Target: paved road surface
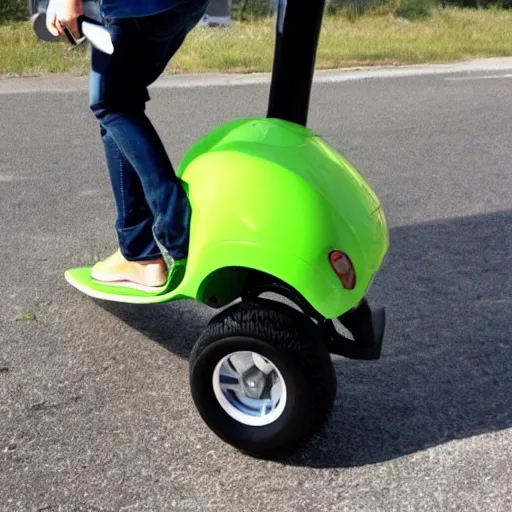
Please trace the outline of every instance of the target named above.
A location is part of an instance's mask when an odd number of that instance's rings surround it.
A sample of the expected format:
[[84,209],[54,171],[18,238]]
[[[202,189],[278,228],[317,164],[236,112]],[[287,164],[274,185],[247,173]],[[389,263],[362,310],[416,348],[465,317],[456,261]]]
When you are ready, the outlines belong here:
[[[249,460],[221,442],[204,426],[192,404],[187,381],[187,354],[212,312],[196,304],[180,303],[151,307],[135,307],[90,300],[67,285],[62,276],[66,267],[91,263],[114,249],[114,210],[97,129],[88,109],[86,91],[51,92],[0,93],[0,206],[1,230],[0,361],[10,369],[0,372],[0,509],[7,511],[108,511],[219,510],[242,511],[503,511],[512,511],[512,146],[511,139],[512,81],[507,70],[494,72],[376,79],[315,85],[309,123],[357,165],[383,200],[392,230],[390,257],[371,291],[370,300],[388,307],[388,329],[382,361],[369,363],[334,360],[340,385],[334,413],[326,429],[307,449],[285,464]],[[196,138],[233,117],[265,113],[267,84],[232,87],[154,89],[148,109],[176,161]],[[15,321],[23,312],[36,314],[37,321]]]

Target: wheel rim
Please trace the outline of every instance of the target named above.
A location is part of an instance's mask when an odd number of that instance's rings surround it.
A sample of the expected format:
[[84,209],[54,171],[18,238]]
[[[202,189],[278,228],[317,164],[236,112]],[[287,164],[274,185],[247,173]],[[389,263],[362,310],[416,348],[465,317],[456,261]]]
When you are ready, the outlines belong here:
[[213,375],[213,389],[218,402],[227,414],[240,423],[251,426],[265,426],[277,420],[283,412],[287,401],[287,392],[285,382],[279,370],[271,361],[257,353],[250,351],[238,351],[225,356],[216,366]]

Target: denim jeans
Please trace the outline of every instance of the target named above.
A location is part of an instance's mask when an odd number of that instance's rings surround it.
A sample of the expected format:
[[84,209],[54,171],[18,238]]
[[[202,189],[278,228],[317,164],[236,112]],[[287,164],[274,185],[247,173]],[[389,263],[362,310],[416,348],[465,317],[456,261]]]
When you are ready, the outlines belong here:
[[187,258],[191,209],[183,184],[178,178],[159,136],[145,113],[146,102],[150,99],[147,87],[159,77],[188,34],[202,17],[208,5],[208,0],[186,0],[159,14],[141,18],[105,19],[105,24],[111,35],[115,52],[110,56],[92,48],[90,83],[90,107],[99,122],[117,211],[116,229],[120,250],[126,259],[133,261],[153,259],[163,254],[177,260]]

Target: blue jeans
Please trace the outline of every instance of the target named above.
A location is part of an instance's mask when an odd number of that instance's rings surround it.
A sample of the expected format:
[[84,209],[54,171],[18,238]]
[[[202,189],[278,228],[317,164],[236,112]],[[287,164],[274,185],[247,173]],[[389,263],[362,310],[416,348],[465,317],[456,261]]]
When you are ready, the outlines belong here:
[[177,177],[171,162],[159,137],[145,113],[145,105],[149,98],[147,87],[159,77],[190,31],[202,17],[208,5],[208,0],[187,0],[164,12],[147,17],[105,20],[105,24],[111,35],[115,53],[108,55],[92,48],[90,83],[90,108],[98,120],[117,210],[116,227],[120,250],[127,260],[139,261],[157,258],[165,251],[174,260],[187,258],[191,210],[187,195],[181,182]]

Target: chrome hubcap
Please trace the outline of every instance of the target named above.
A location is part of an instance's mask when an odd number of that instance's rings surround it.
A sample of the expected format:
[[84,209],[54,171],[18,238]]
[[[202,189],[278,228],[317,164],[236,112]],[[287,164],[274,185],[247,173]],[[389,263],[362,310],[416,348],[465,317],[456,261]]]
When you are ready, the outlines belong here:
[[246,425],[255,426],[264,426],[276,421],[281,415],[285,407],[287,395],[284,380],[277,367],[269,360],[254,352],[248,351],[239,351],[226,356],[217,364],[213,374],[213,385],[214,393],[224,411],[234,419]]

